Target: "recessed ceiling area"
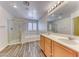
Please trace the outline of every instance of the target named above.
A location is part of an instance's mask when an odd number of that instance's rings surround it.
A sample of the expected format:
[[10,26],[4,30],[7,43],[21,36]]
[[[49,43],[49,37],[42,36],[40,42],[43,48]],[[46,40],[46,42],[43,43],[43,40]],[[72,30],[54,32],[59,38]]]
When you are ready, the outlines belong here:
[[57,1],[27,1],[29,2],[25,1],[7,1],[5,2],[0,2],[0,3],[9,13],[15,17],[27,19],[37,20],[41,19],[39,18],[41,17],[47,12],[49,8],[57,3]]

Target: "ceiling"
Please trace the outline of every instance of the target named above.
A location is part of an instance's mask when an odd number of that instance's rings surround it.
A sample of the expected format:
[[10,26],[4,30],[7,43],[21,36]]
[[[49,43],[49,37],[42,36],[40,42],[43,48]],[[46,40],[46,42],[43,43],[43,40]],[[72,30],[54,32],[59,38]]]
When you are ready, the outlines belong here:
[[29,6],[26,4],[24,4],[24,1],[5,1],[7,2],[3,1],[5,2],[0,2],[0,3],[3,7],[4,8],[12,15],[15,17],[27,19],[37,20],[41,19],[39,18],[41,17],[47,12],[50,7],[57,3],[57,1],[27,1],[29,2]]
[[[26,2],[24,1],[6,1],[2,2],[1,0],[0,4],[2,7],[6,9],[9,13],[15,17],[20,18],[28,19],[35,20],[39,20],[42,16],[46,14],[46,13],[50,7],[55,5],[57,2],[58,1],[27,1],[29,2],[29,6],[23,2]],[[70,16],[70,14],[77,10],[78,8],[79,10],[79,1],[70,1],[68,2],[52,13],[53,14],[49,16],[49,21],[61,19],[66,17]],[[15,7],[14,8],[14,6],[15,6]]]
[[52,21],[62,19],[68,17],[74,12],[79,9],[79,1],[70,1],[68,2],[62,6],[54,12],[53,11],[52,15],[49,16],[49,20],[47,21]]

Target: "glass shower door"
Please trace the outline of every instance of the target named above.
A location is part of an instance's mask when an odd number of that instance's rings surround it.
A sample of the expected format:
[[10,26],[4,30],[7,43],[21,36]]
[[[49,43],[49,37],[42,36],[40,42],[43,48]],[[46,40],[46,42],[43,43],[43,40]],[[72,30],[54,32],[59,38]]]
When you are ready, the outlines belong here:
[[20,26],[18,22],[14,20],[8,20],[8,43],[11,44],[20,43],[21,41],[21,37]]

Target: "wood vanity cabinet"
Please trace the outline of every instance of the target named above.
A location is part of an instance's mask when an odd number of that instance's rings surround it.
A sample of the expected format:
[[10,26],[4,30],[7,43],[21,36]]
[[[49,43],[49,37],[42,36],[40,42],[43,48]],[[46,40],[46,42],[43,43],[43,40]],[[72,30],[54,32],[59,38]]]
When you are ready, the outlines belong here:
[[49,57],[51,57],[52,53],[52,40],[45,37],[45,55]]
[[76,52],[64,46],[63,46],[60,44],[56,42],[54,42],[54,57],[76,57]]
[[45,37],[41,35],[40,38],[40,47],[42,50],[43,52],[45,49]]
[[55,57],[75,57],[79,56],[79,53],[78,53],[75,51],[57,42],[55,42],[55,41],[50,39],[46,37],[41,35],[40,38],[40,46],[42,50],[47,57],[52,57],[50,56]]

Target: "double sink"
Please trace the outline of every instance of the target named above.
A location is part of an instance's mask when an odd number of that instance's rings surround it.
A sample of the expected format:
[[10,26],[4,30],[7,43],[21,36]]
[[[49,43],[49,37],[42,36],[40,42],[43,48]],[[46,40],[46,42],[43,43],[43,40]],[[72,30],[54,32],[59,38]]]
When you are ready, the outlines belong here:
[[62,36],[50,34],[49,37],[57,39],[64,43],[71,45],[75,46],[73,45],[79,45],[79,38],[74,38],[69,36],[69,37]]
[[79,40],[77,39],[72,40],[64,39],[60,39],[61,41],[70,45],[79,45]]

